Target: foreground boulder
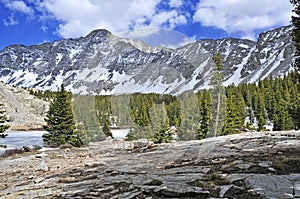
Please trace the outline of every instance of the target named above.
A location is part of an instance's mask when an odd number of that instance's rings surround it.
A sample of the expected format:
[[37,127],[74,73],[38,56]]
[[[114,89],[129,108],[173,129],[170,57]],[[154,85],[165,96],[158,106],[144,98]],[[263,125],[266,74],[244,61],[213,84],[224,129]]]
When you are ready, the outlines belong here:
[[62,149],[48,150],[34,154],[25,154],[0,160],[1,173],[0,198],[258,198],[300,198],[300,132],[288,132],[282,133],[278,132],[258,133],[249,133],[218,137],[197,141],[180,142],[160,145],[143,145],[143,150],[130,150],[131,142],[108,140],[103,142],[93,143],[88,148],[76,149]]

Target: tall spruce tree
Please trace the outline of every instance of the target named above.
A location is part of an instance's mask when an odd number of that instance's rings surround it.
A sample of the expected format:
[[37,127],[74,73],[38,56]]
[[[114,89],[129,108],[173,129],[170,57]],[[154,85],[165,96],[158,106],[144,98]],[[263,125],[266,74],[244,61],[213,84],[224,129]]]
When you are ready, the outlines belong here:
[[56,97],[51,103],[45,119],[47,125],[43,128],[49,132],[43,135],[43,141],[48,145],[53,147],[57,147],[64,144],[70,144],[77,147],[81,146],[83,142],[79,136],[75,131],[75,122],[73,116],[73,112],[71,104],[66,92],[63,84],[62,83],[61,88]]
[[224,126],[222,130],[222,135],[224,135],[236,133],[244,126],[244,122],[246,117],[245,106],[246,106],[240,90],[235,87],[231,86],[227,88],[227,94],[226,113],[225,122]]
[[4,108],[4,105],[2,104],[0,104],[0,138],[4,138],[8,135],[7,134],[3,134],[3,132],[5,132],[9,127],[9,126],[7,123],[6,125],[7,119],[5,115],[5,111],[6,112]]
[[198,137],[198,132],[200,125],[199,120],[200,122],[200,111],[198,107],[198,98],[195,94],[186,92],[180,96],[181,110],[181,115],[180,124],[178,130],[178,138],[181,140],[190,140],[197,139]]
[[259,92],[258,93],[258,97],[257,95],[258,100],[257,111],[256,109],[256,114],[258,125],[258,129],[259,131],[263,129],[265,124],[266,124],[266,115],[264,99],[263,95],[263,91]]
[[108,116],[107,116],[104,121],[104,123],[102,129],[102,130],[105,136],[106,135],[108,137],[114,138],[112,133],[109,127],[110,126],[110,122]]
[[171,142],[173,138],[172,135],[171,131],[169,129],[169,119],[167,113],[166,106],[164,102],[161,103],[163,104],[153,104],[153,105],[150,112],[151,120],[151,128],[155,133],[152,137],[152,141],[155,143],[166,143]]
[[296,55],[295,64],[299,72],[300,70],[300,1],[298,0],[291,0],[289,1],[293,4],[294,8],[293,10],[294,14],[292,17],[292,22],[294,27],[293,32],[293,38],[294,44],[296,48],[296,52],[295,57]]
[[198,139],[202,139],[206,136],[210,129],[210,125],[212,118],[212,103],[211,94],[209,91],[205,90],[200,93],[198,93],[198,99],[200,114],[200,123],[198,131]]
[[292,17],[292,22],[294,27],[293,32],[293,39],[296,50],[295,57],[295,66],[298,71],[298,73],[295,73],[294,78],[298,83],[298,96],[295,98],[299,98],[297,100],[292,102],[291,112],[294,117],[293,116],[293,121],[295,129],[300,129],[300,108],[299,101],[298,101],[300,98],[299,94],[300,90],[300,45],[300,1],[298,0],[291,0],[289,1],[293,4],[294,8],[293,10],[294,14]]
[[221,133],[224,123],[226,111],[226,100],[225,89],[222,83],[224,79],[223,70],[223,58],[221,54],[222,53],[218,53],[212,57],[215,65],[213,69],[213,73],[210,84],[214,87],[211,91],[212,101],[212,115],[209,134],[208,132],[207,137],[212,137],[219,136]]

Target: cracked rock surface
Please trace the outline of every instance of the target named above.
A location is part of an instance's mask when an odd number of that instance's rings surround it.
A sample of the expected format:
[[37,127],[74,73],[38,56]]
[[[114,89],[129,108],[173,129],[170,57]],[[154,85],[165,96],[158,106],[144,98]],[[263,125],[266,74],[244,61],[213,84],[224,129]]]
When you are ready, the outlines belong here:
[[168,144],[154,145],[146,141],[136,141],[132,142],[108,140],[102,142],[92,143],[87,148],[53,149],[47,149],[42,151],[25,153],[0,159],[0,198],[145,198],[258,198],[300,198],[300,132],[255,132],[210,138],[197,141],[179,142]]

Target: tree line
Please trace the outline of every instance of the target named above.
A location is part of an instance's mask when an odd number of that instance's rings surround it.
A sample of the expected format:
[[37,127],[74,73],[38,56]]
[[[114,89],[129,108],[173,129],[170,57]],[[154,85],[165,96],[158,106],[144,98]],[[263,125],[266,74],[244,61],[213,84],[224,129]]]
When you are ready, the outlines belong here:
[[[178,140],[202,139],[207,137],[232,134],[241,132],[247,130],[256,130],[260,131],[265,129],[267,124],[273,124],[273,130],[278,131],[296,129],[300,129],[300,90],[298,72],[292,72],[282,78],[268,78],[252,84],[241,84],[237,86],[232,85],[227,87],[223,87],[223,92],[216,91],[216,88],[204,90],[197,93],[188,92],[177,96],[151,93],[147,94],[137,93],[129,95],[107,96],[87,96],[73,95],[69,93],[63,98],[73,106],[74,122],[71,129],[75,129],[74,125],[77,124],[77,134],[83,139],[79,142],[86,142],[103,140],[108,136],[112,136],[109,126],[125,126],[131,129],[127,137],[128,140],[139,139],[143,138],[152,139],[156,142],[170,142],[173,138],[172,134],[176,134]],[[46,120],[47,122],[51,121],[50,113],[55,111],[50,108]],[[216,107],[220,100],[215,99],[219,94],[222,102],[219,108]],[[59,105],[56,111],[62,111],[66,105]],[[65,124],[57,119],[56,121],[61,125]],[[217,110],[219,115],[216,121]],[[65,114],[69,113],[65,109]],[[59,129],[64,128],[59,125]]]

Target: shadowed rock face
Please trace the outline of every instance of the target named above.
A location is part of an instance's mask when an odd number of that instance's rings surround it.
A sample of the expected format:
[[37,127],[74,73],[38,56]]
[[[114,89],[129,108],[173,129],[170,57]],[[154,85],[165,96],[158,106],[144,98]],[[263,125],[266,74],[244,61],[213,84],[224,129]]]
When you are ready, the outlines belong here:
[[219,52],[223,55],[225,85],[254,82],[269,76],[275,77],[282,76],[292,69],[293,56],[295,51],[291,36],[292,26],[288,26],[266,32],[261,34],[257,42],[248,40],[228,38],[216,40],[200,40],[175,49],[150,46],[140,41],[121,38],[116,36],[105,30],[95,30],[85,37],[74,39],[66,39],[44,44],[31,46],[15,45],[7,47],[0,52],[0,80],[19,87],[28,87],[46,90],[56,90],[63,81],[66,88],[77,94],[119,94],[141,92],[147,92],[179,94],[189,90],[199,90],[207,87],[214,67],[212,56]]
[[123,141],[105,141],[91,144],[88,148],[80,149],[63,149],[47,150],[36,154],[22,155],[5,158],[0,161],[1,173],[0,198],[9,198],[217,198],[300,198],[300,192],[300,132],[272,133],[262,133],[249,133],[211,138],[205,140],[184,142],[160,145],[153,145],[146,141],[127,142]]

